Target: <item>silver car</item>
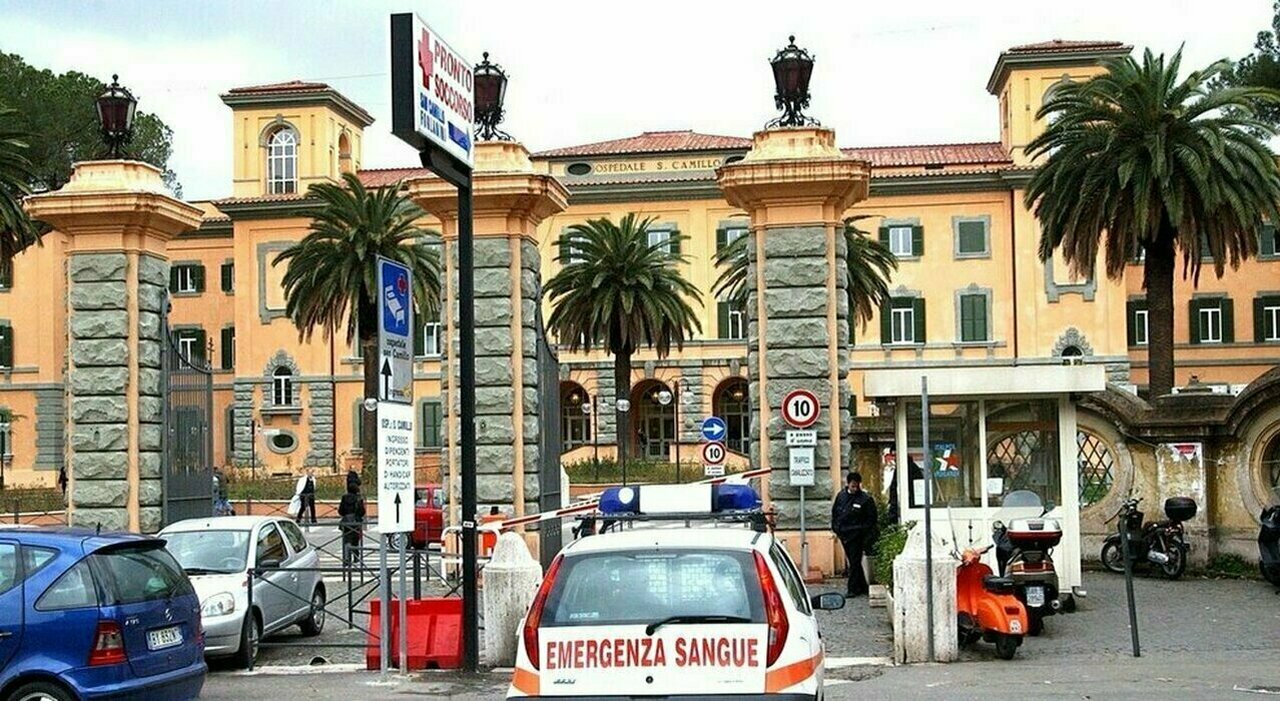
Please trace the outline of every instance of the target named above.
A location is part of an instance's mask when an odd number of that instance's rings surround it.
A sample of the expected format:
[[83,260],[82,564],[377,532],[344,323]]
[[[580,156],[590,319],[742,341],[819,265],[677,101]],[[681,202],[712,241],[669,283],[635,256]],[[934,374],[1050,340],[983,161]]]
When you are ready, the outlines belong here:
[[[248,666],[257,654],[261,637],[298,624],[305,635],[320,635],[325,622],[326,591],[321,574],[313,569],[319,566],[319,553],[306,540],[300,528],[289,518],[269,516],[231,516],[186,520],[170,525],[158,535],[166,541],[168,550],[188,574],[201,602],[206,657],[233,656],[239,665]],[[269,568],[256,579],[250,613],[247,584],[249,568]]]

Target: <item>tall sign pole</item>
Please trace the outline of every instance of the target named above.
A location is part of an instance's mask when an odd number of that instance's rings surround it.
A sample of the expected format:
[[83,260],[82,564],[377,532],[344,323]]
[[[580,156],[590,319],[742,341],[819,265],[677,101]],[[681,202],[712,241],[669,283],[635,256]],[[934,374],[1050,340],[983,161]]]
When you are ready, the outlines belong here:
[[428,25],[413,13],[391,14],[392,133],[419,150],[423,166],[458,189],[458,310],[460,417],[460,464],[457,473],[461,492],[463,628],[463,669],[475,673],[479,663],[477,580],[475,376],[472,186],[474,115],[474,64],[456,52]]

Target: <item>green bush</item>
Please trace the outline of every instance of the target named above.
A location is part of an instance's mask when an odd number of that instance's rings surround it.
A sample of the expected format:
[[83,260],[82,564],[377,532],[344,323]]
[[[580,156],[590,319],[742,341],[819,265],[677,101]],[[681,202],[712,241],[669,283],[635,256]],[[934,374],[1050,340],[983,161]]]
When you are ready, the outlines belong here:
[[[695,482],[705,478],[703,467],[700,463],[681,462],[678,481],[675,463],[670,462],[630,458],[627,462],[627,483],[681,483]],[[614,458],[603,458],[597,461],[590,459],[564,464],[563,467],[572,484],[617,484],[622,482],[622,472],[620,466]]]
[[[31,512],[62,511],[65,507],[64,497],[58,488],[8,488],[0,492],[0,511],[10,514],[15,511]],[[0,513],[1,520],[4,514]]]
[[[228,498],[233,501],[242,501],[246,499],[263,500],[290,500],[294,495],[297,482],[297,477],[275,478],[242,478],[233,476],[228,479],[227,488]],[[345,475],[317,475],[315,479],[316,485],[316,498],[322,500],[338,500],[345,493],[346,485]],[[367,482],[362,491],[368,492]]]
[[873,577],[876,583],[892,588],[893,582],[893,561],[904,549],[909,531],[915,522],[908,522],[904,524],[883,524],[875,548],[875,554],[872,559],[873,571]]

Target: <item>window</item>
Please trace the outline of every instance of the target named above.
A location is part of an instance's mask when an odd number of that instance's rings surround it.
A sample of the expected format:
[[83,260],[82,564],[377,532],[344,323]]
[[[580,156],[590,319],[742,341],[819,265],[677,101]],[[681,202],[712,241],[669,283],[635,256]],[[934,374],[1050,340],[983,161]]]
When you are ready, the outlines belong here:
[[1082,508],[1101,501],[1110,491],[1113,481],[1114,457],[1108,445],[1100,437],[1085,431],[1077,431],[1078,460],[1079,503]]
[[1058,440],[1058,402],[1052,399],[1034,399],[1008,402],[986,402],[986,432],[988,473],[987,492],[993,506],[998,506],[1006,495],[1014,491],[1031,491],[1036,493],[1045,505],[1050,501],[1061,504],[1060,459]]
[[98,606],[99,597],[89,563],[89,558],[82,560],[62,575],[50,585],[36,602],[36,609],[40,611],[54,611]]
[[272,383],[272,405],[285,407],[294,405],[294,393],[292,373],[290,369],[286,367],[279,367],[273,372]]
[[192,586],[178,564],[162,545],[144,544],[101,551],[91,557],[101,578],[102,588],[110,605],[126,605],[150,601],[167,600],[173,597],[193,593]]
[[581,248],[577,243],[585,237],[572,229],[563,232],[558,242],[560,253],[558,257],[559,261],[562,265],[566,265],[584,262],[583,252]]
[[895,297],[881,311],[881,342],[885,344],[916,344],[925,342],[925,327],[924,302],[923,298],[905,297]]
[[273,435],[268,440],[268,447],[274,452],[280,454],[287,454],[292,452],[297,446],[297,440],[295,435],[287,431],[281,431]]
[[890,223],[881,226],[879,230],[879,239],[882,244],[886,245],[895,256],[902,258],[920,257],[923,253],[923,227],[917,224],[907,223]]
[[19,566],[18,550],[16,544],[0,542],[0,594],[7,592],[19,583]]
[[306,550],[308,544],[299,527],[293,521],[284,521],[279,524],[294,553],[301,553]]
[[432,357],[441,355],[441,338],[442,328],[438,313],[431,318],[424,318],[423,325],[420,333],[415,335],[414,344],[414,356],[419,357]]
[[1135,299],[1127,302],[1127,337],[1129,346],[1145,346],[1148,342],[1149,327],[1148,326],[1149,314],[1146,299]]
[[186,328],[174,330],[174,340],[180,355],[190,363],[204,363],[206,356],[206,335],[203,329]]
[[11,426],[12,418],[12,414],[10,410],[5,408],[0,408],[0,457],[12,455],[12,431]]
[[13,260],[0,261],[0,291],[6,291],[12,289],[13,285]]
[[236,440],[235,421],[236,411],[234,405],[227,407],[224,414],[225,448],[228,463],[230,462],[235,452]]
[[713,413],[723,419],[727,426],[725,444],[730,450],[741,453],[747,453],[750,434],[750,412],[748,402],[749,387],[747,382],[740,378],[725,381],[713,397]]
[[989,340],[989,336],[987,312],[987,296],[983,294],[965,294],[960,296],[961,328],[960,341],[965,342],[985,342]]
[[255,565],[263,566],[264,562],[271,561],[282,563],[287,557],[285,543],[274,524],[267,524],[259,532],[256,547]]
[[170,291],[179,294],[197,294],[204,291],[205,283],[205,271],[203,266],[198,264],[174,264],[170,270]]
[[0,323],[0,368],[12,368],[14,365],[14,335],[13,328],[9,325],[4,323]]
[[982,502],[982,469],[980,451],[980,436],[981,408],[978,400],[949,403],[935,402],[930,404],[930,440],[929,463],[925,461],[925,451],[921,441],[923,416],[920,401],[907,401],[908,473],[910,477],[909,502],[912,507],[922,507],[924,503],[926,468],[933,474],[932,490],[933,506],[979,507]]
[[673,228],[666,229],[650,229],[647,231],[649,247],[657,247],[669,255],[677,257],[680,253],[680,243],[679,232]]
[[784,585],[798,611],[806,615],[812,614],[805,586],[790,557],[775,539],[769,550],[770,555]]
[[228,261],[222,264],[220,269],[221,281],[221,290],[225,293],[230,293],[234,292],[234,262]]
[[234,368],[235,356],[235,327],[226,327],[221,330],[221,368],[224,370],[230,370]]
[[718,252],[722,250],[747,234],[748,228],[744,225],[736,225],[728,227],[717,229],[716,251]]
[[1234,341],[1233,332],[1233,306],[1230,298],[1206,298],[1202,299],[1192,299],[1190,307],[1190,343],[1230,343]]
[[566,382],[561,385],[561,437],[563,450],[568,450],[591,443],[591,415],[592,407],[590,397],[579,384]]
[[955,221],[955,254],[956,258],[975,257],[985,257],[990,255],[988,229],[988,219],[967,219]]
[[422,447],[433,448],[438,448],[442,447],[443,420],[442,405],[439,400],[428,400],[422,402],[421,443]]
[[717,305],[718,319],[718,337],[722,339],[732,339],[741,340],[746,338],[747,322],[745,311],[742,307],[727,301],[719,301]]
[[269,194],[290,194],[297,192],[297,154],[298,140],[296,132],[292,128],[284,127],[272,133],[268,140],[267,153],[267,190]]
[[1280,296],[1267,296],[1254,299],[1254,321],[1255,341],[1261,343],[1280,342]]
[[1274,258],[1280,256],[1280,232],[1274,224],[1266,223],[1260,227],[1259,238],[1260,236],[1260,257],[1267,258]]

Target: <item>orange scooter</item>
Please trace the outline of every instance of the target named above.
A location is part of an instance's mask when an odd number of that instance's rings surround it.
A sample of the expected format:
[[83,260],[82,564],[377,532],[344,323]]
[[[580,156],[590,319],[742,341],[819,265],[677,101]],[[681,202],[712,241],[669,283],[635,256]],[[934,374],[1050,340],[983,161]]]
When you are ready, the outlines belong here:
[[961,646],[967,646],[981,639],[995,644],[997,655],[1002,659],[1012,659],[1023,640],[1024,633],[1029,630],[1027,613],[1024,604],[1015,596],[1016,584],[1011,578],[994,576],[991,569],[979,559],[991,546],[980,550],[966,549],[961,556],[961,562],[957,569],[957,603],[959,642]]

